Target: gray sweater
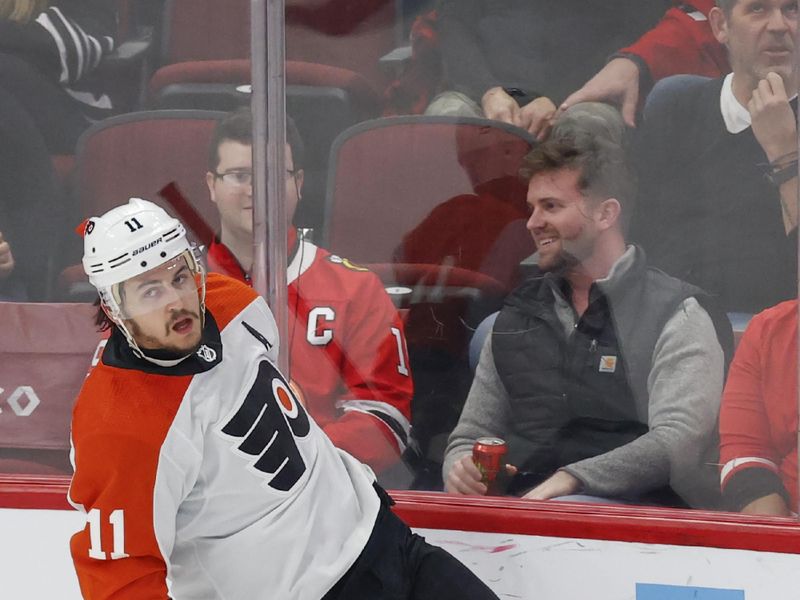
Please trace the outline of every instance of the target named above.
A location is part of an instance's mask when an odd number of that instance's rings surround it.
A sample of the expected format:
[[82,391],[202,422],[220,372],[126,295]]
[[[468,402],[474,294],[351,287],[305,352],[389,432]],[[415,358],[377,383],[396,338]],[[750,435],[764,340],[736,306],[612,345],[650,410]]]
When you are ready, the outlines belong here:
[[[669,484],[679,487],[691,486],[693,477],[697,476],[698,457],[702,456],[710,436],[715,434],[724,376],[724,356],[710,317],[694,298],[688,298],[666,324],[658,339],[653,353],[648,381],[649,407],[648,421],[649,432],[631,442],[606,453],[562,467],[582,482],[582,493],[609,497],[633,495]],[[487,337],[470,391],[458,424],[450,436],[443,467],[445,480],[454,463],[472,450],[475,440],[484,436],[506,437],[511,430],[511,412],[510,399],[497,373],[492,352],[491,338]],[[597,282],[599,286],[610,285],[631,263],[631,249],[616,262],[608,278]],[[565,309],[566,299],[556,296],[557,313],[566,330],[571,332],[575,324],[573,312]]]

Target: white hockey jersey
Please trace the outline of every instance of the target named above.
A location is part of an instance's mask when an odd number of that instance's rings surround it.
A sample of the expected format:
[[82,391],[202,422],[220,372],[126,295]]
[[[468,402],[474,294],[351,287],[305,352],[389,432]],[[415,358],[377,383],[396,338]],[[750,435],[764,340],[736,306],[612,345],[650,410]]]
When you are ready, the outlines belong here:
[[380,503],[370,469],[336,448],[303,408],[275,366],[278,346],[276,327],[266,303],[247,286],[213,273],[208,279],[207,314],[202,345],[195,355],[170,368],[162,368],[134,356],[120,334],[112,334],[100,364],[91,371],[76,402],[72,426],[74,474],[69,501],[87,515],[87,527],[72,538],[71,549],[82,592],[85,598],[207,600],[320,599],[357,559],[372,531]]

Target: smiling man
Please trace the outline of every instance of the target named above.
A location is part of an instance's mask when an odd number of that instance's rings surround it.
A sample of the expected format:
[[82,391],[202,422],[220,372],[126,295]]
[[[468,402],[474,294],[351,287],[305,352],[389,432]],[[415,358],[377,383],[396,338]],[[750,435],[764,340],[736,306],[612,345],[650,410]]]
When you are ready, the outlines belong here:
[[451,435],[444,467],[446,487],[451,493],[486,494],[486,488],[470,456],[474,442],[480,437],[500,437],[508,442],[509,473],[516,473],[509,491],[534,500],[578,495],[673,505],[712,506],[719,500],[713,464],[714,435],[725,362],[722,346],[730,347],[730,327],[724,317],[713,319],[704,307],[709,301],[702,291],[647,266],[642,250],[625,242],[622,223],[632,191],[621,148],[603,137],[575,130],[542,143],[526,157],[522,173],[529,181],[527,201],[532,212],[527,225],[538,247],[539,266],[545,275],[528,280],[508,297],[485,344],[460,422]]
[[796,59],[798,0],[719,0],[708,16],[715,36],[728,50],[733,72],[723,78],[710,80],[682,78],[664,81],[655,88],[645,113],[638,150],[641,191],[631,232],[633,240],[642,244],[653,264],[720,297],[723,307],[729,311],[755,313],[797,295],[797,157],[796,97],[798,88],[798,67]]

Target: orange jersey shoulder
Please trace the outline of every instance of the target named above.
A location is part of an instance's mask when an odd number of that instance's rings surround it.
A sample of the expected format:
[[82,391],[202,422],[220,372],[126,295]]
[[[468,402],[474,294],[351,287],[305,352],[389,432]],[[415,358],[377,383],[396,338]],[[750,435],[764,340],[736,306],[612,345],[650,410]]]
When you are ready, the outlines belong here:
[[249,286],[230,277],[216,273],[209,273],[206,282],[206,307],[212,313],[220,331],[246,307],[258,297],[257,293]]

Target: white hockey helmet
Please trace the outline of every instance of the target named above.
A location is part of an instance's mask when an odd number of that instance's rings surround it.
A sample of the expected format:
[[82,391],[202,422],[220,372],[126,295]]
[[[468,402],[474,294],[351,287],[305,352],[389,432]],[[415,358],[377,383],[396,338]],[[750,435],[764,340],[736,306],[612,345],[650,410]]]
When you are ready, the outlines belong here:
[[187,264],[198,278],[198,292],[201,304],[201,313],[204,313],[205,287],[205,275],[195,249],[188,241],[184,226],[159,206],[149,201],[138,198],[131,198],[128,203],[117,207],[98,217],[93,217],[87,220],[84,231],[84,246],[83,267],[92,285],[97,289],[103,304],[112,320],[121,327],[132,346],[138,353],[138,348],[122,322],[123,316],[119,284],[149,271],[182,255],[186,256]]

